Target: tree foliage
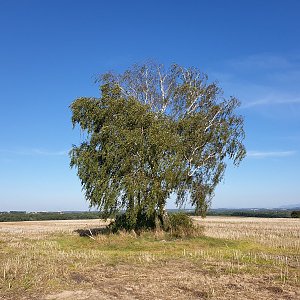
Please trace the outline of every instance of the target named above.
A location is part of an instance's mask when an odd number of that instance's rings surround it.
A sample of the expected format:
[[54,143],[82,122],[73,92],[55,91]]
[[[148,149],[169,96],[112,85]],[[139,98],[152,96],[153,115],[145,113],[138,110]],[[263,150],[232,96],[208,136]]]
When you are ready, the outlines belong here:
[[142,65],[136,65],[122,74],[106,73],[99,78],[101,94],[99,98],[89,98],[85,97],[77,99],[71,104],[73,126],[79,125],[86,134],[84,141],[78,146],[74,145],[70,153],[72,167],[76,167],[87,199],[91,206],[96,206],[108,216],[122,210],[126,210],[126,218],[131,228],[135,228],[142,218],[154,218],[156,223],[167,227],[167,218],[164,210],[167,200],[172,193],[176,194],[178,207],[189,201],[199,214],[205,215],[215,188],[222,178],[226,167],[226,160],[231,159],[236,166],[245,157],[243,122],[243,118],[234,113],[240,102],[234,97],[225,100],[221,90],[215,82],[209,84],[207,76],[195,68],[185,68],[174,64],[167,70],[161,65],[149,63]]
[[300,218],[300,211],[299,210],[297,211],[292,211],[291,213],[291,217],[294,218]]

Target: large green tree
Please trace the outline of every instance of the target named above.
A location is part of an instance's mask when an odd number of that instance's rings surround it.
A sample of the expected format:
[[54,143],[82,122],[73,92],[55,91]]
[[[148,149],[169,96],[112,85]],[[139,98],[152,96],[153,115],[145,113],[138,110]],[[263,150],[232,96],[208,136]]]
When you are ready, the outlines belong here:
[[234,98],[225,99],[221,90],[215,82],[209,83],[207,76],[195,68],[184,68],[178,65],[173,65],[167,70],[161,65],[149,63],[142,65],[136,65],[122,74],[106,73],[99,78],[101,94],[99,98],[78,98],[71,105],[73,126],[79,125],[87,136],[79,146],[74,145],[71,154],[71,166],[76,167],[87,199],[91,206],[96,206],[108,216],[125,209],[128,228],[136,228],[145,225],[145,220],[153,220],[152,225],[167,227],[166,202],[173,192],[177,197],[176,205],[181,206],[188,200],[195,207],[196,212],[204,216],[210,203],[215,188],[223,176],[229,158],[237,166],[245,155],[243,123],[243,118],[235,113],[240,101]]

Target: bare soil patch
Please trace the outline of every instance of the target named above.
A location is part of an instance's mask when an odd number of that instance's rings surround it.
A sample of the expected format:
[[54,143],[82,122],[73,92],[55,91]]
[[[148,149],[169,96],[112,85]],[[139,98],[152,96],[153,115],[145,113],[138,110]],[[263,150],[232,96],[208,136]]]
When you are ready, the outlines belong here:
[[99,266],[94,268],[92,272],[88,275],[89,281],[87,288],[73,291],[64,291],[57,293],[46,295],[43,299],[48,300],[59,299],[143,299],[147,300],[154,299],[242,299],[299,299],[300,293],[292,289],[288,285],[283,287],[269,282],[269,278],[264,278],[245,275],[228,275],[213,273],[209,271],[191,264],[176,261],[168,263],[164,265],[133,266],[121,265],[110,267]]

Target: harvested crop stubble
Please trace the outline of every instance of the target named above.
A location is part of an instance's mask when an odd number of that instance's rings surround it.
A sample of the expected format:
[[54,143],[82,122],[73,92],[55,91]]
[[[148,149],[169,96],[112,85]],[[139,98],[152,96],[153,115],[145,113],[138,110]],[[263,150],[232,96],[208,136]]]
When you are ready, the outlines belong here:
[[204,220],[195,218],[194,221],[205,226],[205,235],[192,238],[174,238],[162,232],[144,232],[139,236],[133,233],[123,233],[115,235],[100,233],[106,223],[100,220],[60,221],[5,223],[0,224],[0,299],[183,299],[300,299],[299,286],[299,242],[300,220],[284,219],[237,218],[208,217]]

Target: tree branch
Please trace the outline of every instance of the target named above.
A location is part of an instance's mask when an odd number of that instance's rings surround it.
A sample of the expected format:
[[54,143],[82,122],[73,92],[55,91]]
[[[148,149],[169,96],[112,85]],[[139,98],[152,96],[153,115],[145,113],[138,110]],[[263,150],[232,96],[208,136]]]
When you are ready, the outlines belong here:
[[218,111],[214,116],[209,123],[209,125],[205,127],[204,132],[206,132],[213,124],[213,123],[221,111],[221,109],[218,110]]
[[195,173],[195,172],[201,168],[204,164],[205,162],[214,157],[215,157],[216,153],[214,153],[209,155],[202,161],[201,165],[200,165],[196,167],[190,172],[189,171],[188,176],[192,177]]

